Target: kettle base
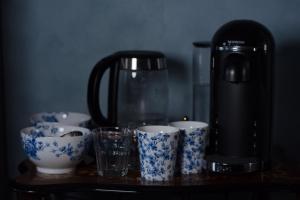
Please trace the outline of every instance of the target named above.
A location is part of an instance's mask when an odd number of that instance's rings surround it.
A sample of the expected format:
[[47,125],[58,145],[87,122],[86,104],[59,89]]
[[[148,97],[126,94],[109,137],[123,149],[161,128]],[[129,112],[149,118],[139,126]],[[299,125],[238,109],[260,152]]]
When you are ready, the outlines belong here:
[[230,157],[219,155],[211,155],[206,157],[206,169],[208,172],[217,173],[248,173],[257,171],[261,170],[261,162],[258,158],[254,157],[240,158],[234,157]]

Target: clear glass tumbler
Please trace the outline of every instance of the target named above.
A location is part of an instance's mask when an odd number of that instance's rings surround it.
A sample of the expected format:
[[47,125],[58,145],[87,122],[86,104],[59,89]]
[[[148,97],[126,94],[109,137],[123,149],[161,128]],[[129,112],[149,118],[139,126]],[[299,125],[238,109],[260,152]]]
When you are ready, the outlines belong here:
[[93,130],[94,145],[96,155],[97,167],[97,171],[99,175],[104,176],[125,176],[128,171],[128,166],[130,155],[130,146],[132,138],[132,132],[128,128],[114,127],[106,127],[102,128],[98,128]]
[[193,121],[202,121],[208,123],[209,119],[209,105],[210,97],[209,99],[210,77],[210,55],[211,53],[210,42],[194,42],[193,45]]

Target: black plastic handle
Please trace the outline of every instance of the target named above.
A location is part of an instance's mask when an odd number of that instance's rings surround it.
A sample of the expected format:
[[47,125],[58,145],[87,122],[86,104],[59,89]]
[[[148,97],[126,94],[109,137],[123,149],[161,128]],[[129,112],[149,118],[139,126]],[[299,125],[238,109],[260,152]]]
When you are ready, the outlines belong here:
[[[88,108],[93,121],[100,126],[117,126],[117,104],[118,76],[119,72],[118,67],[116,64],[117,56],[112,55],[107,57],[106,57],[99,61],[94,67],[90,75],[88,83],[88,95],[87,93]],[[107,119],[102,112],[100,106],[100,100],[99,96],[100,90],[100,83],[104,73],[110,67],[109,81],[108,102],[108,110]]]

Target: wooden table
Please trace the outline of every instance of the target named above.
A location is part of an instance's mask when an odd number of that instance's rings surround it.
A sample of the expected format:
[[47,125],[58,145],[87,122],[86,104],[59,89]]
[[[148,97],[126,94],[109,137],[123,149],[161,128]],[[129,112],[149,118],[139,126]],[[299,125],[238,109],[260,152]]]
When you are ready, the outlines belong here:
[[269,192],[281,190],[291,192],[300,192],[300,164],[293,167],[276,166],[272,170],[248,174],[222,175],[217,175],[205,173],[200,175],[180,176],[176,176],[173,180],[166,182],[151,182],[142,180],[139,175],[138,171],[129,171],[128,175],[124,177],[102,177],[97,175],[95,163],[87,165],[83,164],[79,165],[73,174],[63,175],[48,175],[37,173],[34,166],[30,161],[26,160],[20,164],[19,168],[21,175],[17,176],[10,184],[17,195],[18,199],[58,199],[65,194],[79,193],[83,196],[94,195],[101,193],[101,197],[112,199],[115,197],[116,199],[141,198],[146,199],[151,196],[151,199],[157,198],[171,194],[178,199],[190,199],[191,195],[202,193],[218,193],[226,195],[228,192],[241,191],[251,192],[254,199],[266,199]]

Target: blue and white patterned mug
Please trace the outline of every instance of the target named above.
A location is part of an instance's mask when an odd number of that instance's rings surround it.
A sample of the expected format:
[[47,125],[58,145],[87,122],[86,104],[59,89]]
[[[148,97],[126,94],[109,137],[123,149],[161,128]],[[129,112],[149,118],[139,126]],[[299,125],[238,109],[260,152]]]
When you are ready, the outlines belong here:
[[174,175],[176,162],[177,150],[178,143],[179,137],[179,129],[174,127],[168,126],[145,126],[137,128],[138,147],[139,151],[140,165],[141,177],[146,180],[155,181],[166,181],[172,179]]
[[176,127],[180,129],[179,145],[178,150],[178,163],[180,170],[181,174],[192,174],[201,173],[204,166],[204,162],[205,148],[207,144],[207,132],[208,124],[203,122],[189,121],[179,121],[175,122],[170,122],[170,126]]

